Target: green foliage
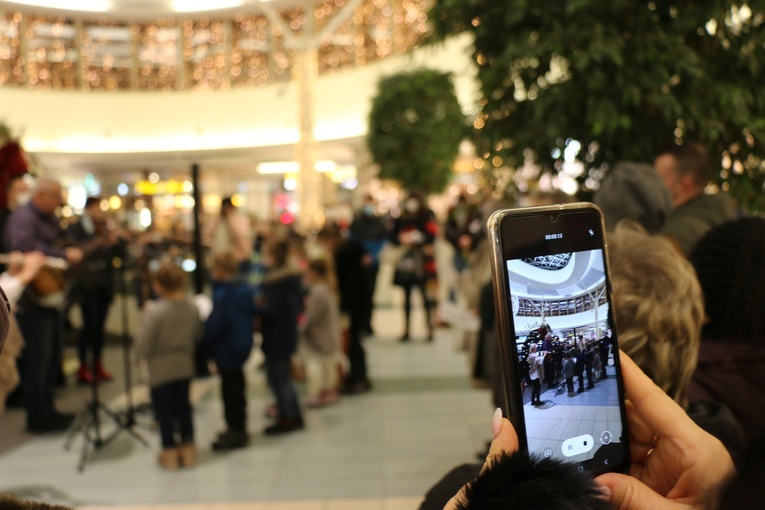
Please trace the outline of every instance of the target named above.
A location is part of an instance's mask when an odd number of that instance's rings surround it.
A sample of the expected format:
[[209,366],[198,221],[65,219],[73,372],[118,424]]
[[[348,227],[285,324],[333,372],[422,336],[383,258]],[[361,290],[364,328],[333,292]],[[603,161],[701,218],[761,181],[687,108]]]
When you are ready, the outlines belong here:
[[566,140],[578,140],[583,147],[577,158],[586,168],[578,179],[585,192],[600,179],[609,165],[621,160],[651,162],[661,148],[681,139],[698,141],[707,147],[722,170],[718,179],[748,210],[765,210],[763,157],[765,153],[765,89],[761,85],[765,76],[765,0],[750,0],[746,3],[717,0],[515,0],[507,3],[490,0],[438,0],[430,13],[436,40],[467,30],[474,35],[474,54],[483,98],[474,138],[481,155],[488,159],[498,156],[513,168],[531,159],[548,172],[561,171]]
[[423,69],[382,78],[379,83],[377,95],[373,101],[369,119],[368,147],[374,160],[380,167],[380,177],[397,181],[402,187],[426,194],[441,191],[447,184],[451,176],[452,165],[458,153],[460,141],[468,134],[465,117],[456,98],[450,74]]

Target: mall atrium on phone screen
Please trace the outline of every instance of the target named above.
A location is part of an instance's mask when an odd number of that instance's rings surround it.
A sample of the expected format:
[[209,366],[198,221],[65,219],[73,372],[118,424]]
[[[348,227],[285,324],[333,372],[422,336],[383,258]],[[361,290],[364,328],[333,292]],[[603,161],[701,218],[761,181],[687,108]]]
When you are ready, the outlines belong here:
[[[608,302],[602,250],[593,250],[534,257],[507,261],[518,360],[523,391],[524,412],[530,451],[545,456],[552,456],[578,462],[600,458],[616,447],[622,435],[618,392],[610,340],[611,333],[608,323]],[[533,383],[529,375],[530,362],[535,363],[536,355],[544,372],[539,404],[532,405],[531,394]],[[573,373],[573,386],[568,388],[565,376],[567,364],[569,374]],[[537,345],[537,354],[529,353],[532,345]]]

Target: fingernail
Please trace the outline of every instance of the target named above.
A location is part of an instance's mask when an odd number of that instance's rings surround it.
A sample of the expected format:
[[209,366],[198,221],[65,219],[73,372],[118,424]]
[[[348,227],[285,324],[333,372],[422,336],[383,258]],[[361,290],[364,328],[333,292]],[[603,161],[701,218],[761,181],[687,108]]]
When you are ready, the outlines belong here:
[[492,427],[493,437],[496,438],[499,434],[501,429],[502,423],[503,414],[501,408],[498,407],[495,411],[493,416],[492,423]]

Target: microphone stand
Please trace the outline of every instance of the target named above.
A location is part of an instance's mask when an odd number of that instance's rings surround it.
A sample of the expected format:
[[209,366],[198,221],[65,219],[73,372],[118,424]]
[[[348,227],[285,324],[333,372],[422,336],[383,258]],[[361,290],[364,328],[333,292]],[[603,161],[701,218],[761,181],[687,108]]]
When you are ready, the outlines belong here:
[[[68,451],[75,441],[78,435],[82,437],[82,446],[77,467],[79,473],[83,471],[88,458],[91,451],[98,451],[104,448],[122,433],[126,432],[145,447],[149,446],[148,442],[134,429],[136,425],[135,414],[136,410],[133,404],[130,353],[130,347],[131,339],[129,333],[127,301],[127,286],[125,281],[124,264],[124,258],[115,258],[112,263],[117,270],[119,287],[121,298],[122,330],[122,342],[125,371],[125,390],[127,402],[127,409],[122,413],[118,413],[111,410],[99,400],[99,381],[95,379],[96,369],[96,361],[94,356],[91,365],[91,370],[94,375],[91,385],[91,401],[86,409],[77,418],[70,429],[64,447]],[[109,434],[104,436],[101,429],[102,422],[101,414],[115,425],[115,429]]]

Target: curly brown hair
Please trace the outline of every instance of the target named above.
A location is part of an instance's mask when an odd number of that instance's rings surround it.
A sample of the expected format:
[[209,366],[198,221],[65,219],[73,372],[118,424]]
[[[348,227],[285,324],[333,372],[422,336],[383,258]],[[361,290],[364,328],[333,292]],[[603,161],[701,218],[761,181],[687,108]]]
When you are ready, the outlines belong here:
[[608,252],[612,285],[614,310],[620,346],[658,386],[683,407],[687,406],[686,390],[697,363],[701,328],[705,316],[701,289],[692,266],[665,237],[648,235],[637,222],[623,222],[617,225],[616,230],[608,235]]

